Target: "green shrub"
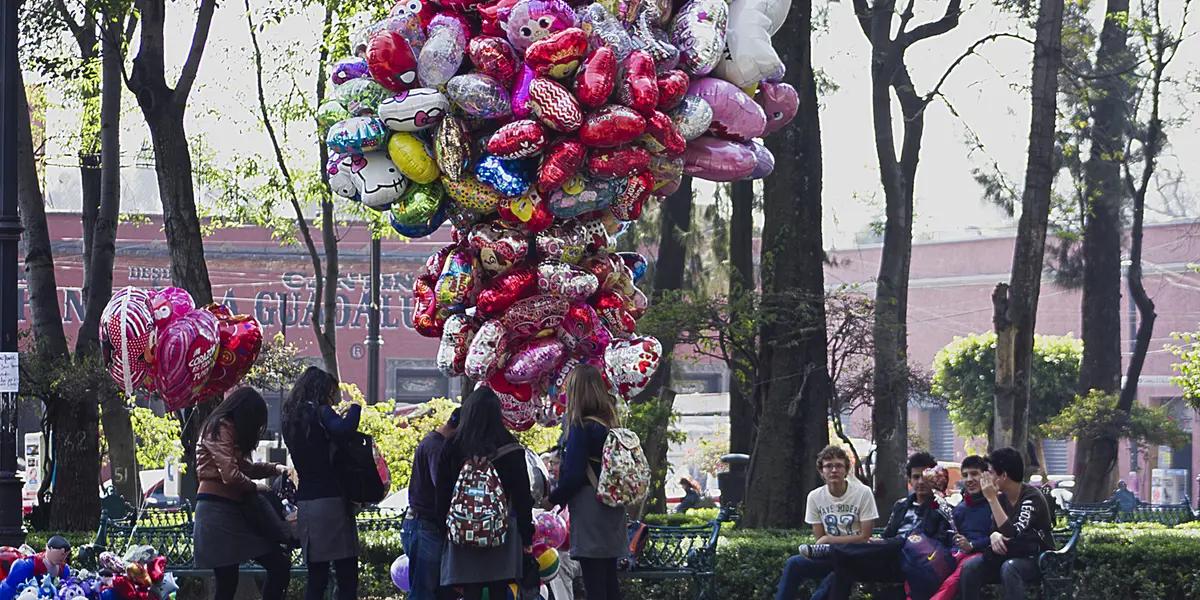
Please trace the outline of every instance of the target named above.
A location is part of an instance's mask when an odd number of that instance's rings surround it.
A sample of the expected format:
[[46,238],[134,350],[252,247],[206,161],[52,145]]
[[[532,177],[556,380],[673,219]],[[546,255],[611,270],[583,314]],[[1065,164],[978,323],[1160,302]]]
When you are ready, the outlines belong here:
[[706,525],[711,521],[716,519],[719,511],[715,508],[698,508],[696,509],[690,509],[683,513],[655,514],[645,515],[642,520],[648,524],[655,525],[678,526],[695,526]]

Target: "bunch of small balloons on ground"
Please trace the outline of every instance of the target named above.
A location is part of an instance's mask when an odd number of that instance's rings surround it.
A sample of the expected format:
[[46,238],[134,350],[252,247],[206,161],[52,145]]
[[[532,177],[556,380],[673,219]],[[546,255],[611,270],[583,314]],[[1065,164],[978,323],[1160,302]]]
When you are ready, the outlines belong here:
[[159,290],[148,290],[130,286],[117,290],[101,315],[100,336],[106,366],[112,379],[128,396],[138,389],[156,392],[169,412],[186,408],[204,399],[218,398],[242,380],[257,359],[263,344],[261,325],[253,316],[233,314],[225,305],[211,304],[197,308],[191,296],[184,289],[169,287]]
[[662,356],[659,341],[634,333],[648,301],[635,284],[647,268],[644,256],[615,251],[615,238],[639,217],[647,199],[675,192],[685,175],[721,182],[766,177],[774,167],[774,157],[758,139],[785,126],[798,112],[798,94],[782,80],[784,68],[770,41],[787,16],[789,0],[602,0],[591,4],[556,0],[399,0],[385,19],[352,35],[353,55],[332,67],[333,95],[317,109],[330,154],[326,173],[334,193],[387,213],[396,232],[422,238],[451,221],[453,242],[429,257],[414,283],[414,326],[421,335],[441,338],[437,364],[447,374],[486,382],[500,394],[507,426],[516,430],[557,423],[563,411],[562,382],[575,365],[589,362],[602,370],[614,394],[627,399],[646,387]]

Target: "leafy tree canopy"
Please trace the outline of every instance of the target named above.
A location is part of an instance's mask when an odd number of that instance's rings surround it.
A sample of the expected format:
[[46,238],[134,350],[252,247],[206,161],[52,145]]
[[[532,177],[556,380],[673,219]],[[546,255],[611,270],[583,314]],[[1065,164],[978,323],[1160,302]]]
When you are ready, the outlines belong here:
[[1176,448],[1188,443],[1189,437],[1162,407],[1151,408],[1135,403],[1128,413],[1117,408],[1118,398],[1117,394],[1106,394],[1097,390],[1091,390],[1087,396],[1079,396],[1058,415],[1051,419],[1044,427],[1047,435],[1058,438],[1095,438],[1101,436],[1129,439],[1145,446],[1165,445]]

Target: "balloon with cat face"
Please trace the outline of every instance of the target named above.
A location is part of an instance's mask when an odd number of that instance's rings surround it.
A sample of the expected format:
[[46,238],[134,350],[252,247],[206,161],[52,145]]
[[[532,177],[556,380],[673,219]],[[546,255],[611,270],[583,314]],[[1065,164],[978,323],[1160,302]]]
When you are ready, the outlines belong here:
[[360,202],[369,207],[381,210],[400,198],[407,187],[408,182],[389,158],[386,152],[378,151],[360,155],[346,154],[334,154],[327,163],[330,187],[335,194]]

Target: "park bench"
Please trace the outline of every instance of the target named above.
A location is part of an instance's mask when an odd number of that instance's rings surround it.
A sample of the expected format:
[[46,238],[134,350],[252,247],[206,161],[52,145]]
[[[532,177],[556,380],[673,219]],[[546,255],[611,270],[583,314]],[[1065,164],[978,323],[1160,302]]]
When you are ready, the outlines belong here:
[[722,521],[718,519],[701,526],[669,526],[647,525],[647,541],[630,569],[621,572],[621,578],[653,582],[657,581],[682,580],[691,581],[694,598],[704,600],[711,598],[713,582],[716,574],[716,548]]
[[1159,523],[1168,526],[1172,526],[1195,520],[1196,516],[1191,508],[1189,500],[1186,496],[1180,504],[1156,504],[1140,502],[1132,511],[1121,511],[1116,501],[1110,500],[1093,503],[1073,503],[1068,505],[1068,515],[1071,520],[1079,519],[1092,522]]

